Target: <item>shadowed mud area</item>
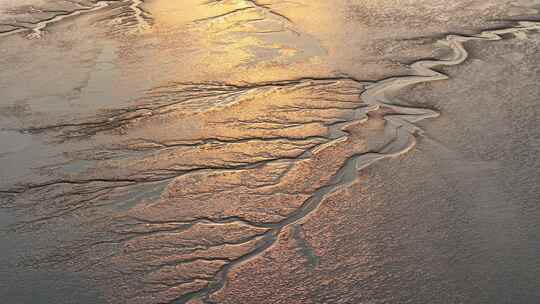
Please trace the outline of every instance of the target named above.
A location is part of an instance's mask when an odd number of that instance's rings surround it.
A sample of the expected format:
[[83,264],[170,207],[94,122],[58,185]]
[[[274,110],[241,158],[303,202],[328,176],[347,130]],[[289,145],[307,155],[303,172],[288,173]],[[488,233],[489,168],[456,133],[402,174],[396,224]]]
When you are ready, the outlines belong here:
[[0,298],[7,303],[128,303],[133,304],[288,303],[534,303],[540,296],[540,227],[540,173],[540,2],[494,0],[416,1],[132,0],[105,1],[87,0],[0,0],[0,263]]

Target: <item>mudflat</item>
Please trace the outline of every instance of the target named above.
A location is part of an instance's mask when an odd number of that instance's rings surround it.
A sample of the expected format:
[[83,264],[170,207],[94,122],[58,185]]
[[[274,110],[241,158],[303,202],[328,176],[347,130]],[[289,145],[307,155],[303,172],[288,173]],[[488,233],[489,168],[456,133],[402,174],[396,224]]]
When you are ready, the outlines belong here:
[[540,1],[474,0],[357,1],[199,0],[69,0],[0,0],[0,251],[0,299],[9,304],[108,304],[203,304],[440,303],[535,303],[540,296],[540,90]]

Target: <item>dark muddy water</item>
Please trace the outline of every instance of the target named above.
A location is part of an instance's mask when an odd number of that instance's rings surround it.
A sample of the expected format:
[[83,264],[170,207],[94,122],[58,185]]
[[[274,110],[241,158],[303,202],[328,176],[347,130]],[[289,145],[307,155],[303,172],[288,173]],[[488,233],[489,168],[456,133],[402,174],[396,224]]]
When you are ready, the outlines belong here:
[[104,1],[88,0],[0,1],[0,303],[178,304],[239,303],[536,303],[540,297],[540,85],[540,1],[481,1],[372,1],[130,0]]

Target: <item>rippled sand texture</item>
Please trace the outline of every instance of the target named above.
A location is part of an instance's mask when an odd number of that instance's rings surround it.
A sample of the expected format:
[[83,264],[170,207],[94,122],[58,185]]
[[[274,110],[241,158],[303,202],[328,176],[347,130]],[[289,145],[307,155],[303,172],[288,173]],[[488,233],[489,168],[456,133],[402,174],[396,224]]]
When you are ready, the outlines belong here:
[[259,1],[241,0],[189,1],[159,0],[93,1],[0,1],[0,66],[0,148],[1,249],[6,251],[0,270],[9,274],[0,287],[10,302],[33,303],[17,286],[24,282],[43,281],[41,272],[58,272],[57,286],[74,279],[81,286],[66,288],[34,287],[45,301],[70,303],[79,293],[80,303],[528,303],[539,296],[535,283],[540,274],[538,227],[538,186],[539,74],[540,22],[537,1]]

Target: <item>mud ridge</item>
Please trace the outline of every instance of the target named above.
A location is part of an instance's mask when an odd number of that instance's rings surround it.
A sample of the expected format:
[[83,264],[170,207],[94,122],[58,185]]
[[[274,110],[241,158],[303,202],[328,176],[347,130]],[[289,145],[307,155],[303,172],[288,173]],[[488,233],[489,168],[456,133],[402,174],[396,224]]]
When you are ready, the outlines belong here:
[[82,122],[69,122],[42,126],[38,126],[15,130],[23,133],[38,134],[52,131],[61,133],[56,137],[61,141],[73,139],[87,138],[100,133],[117,131],[134,123],[180,111],[192,113],[196,113],[231,105],[238,97],[261,90],[276,88],[303,88],[318,85],[329,84],[340,81],[350,81],[364,86],[371,83],[346,76],[339,77],[304,77],[295,79],[256,83],[233,84],[219,83],[175,83],[155,88],[146,92],[139,105],[121,109],[111,110],[96,117],[91,117]]

